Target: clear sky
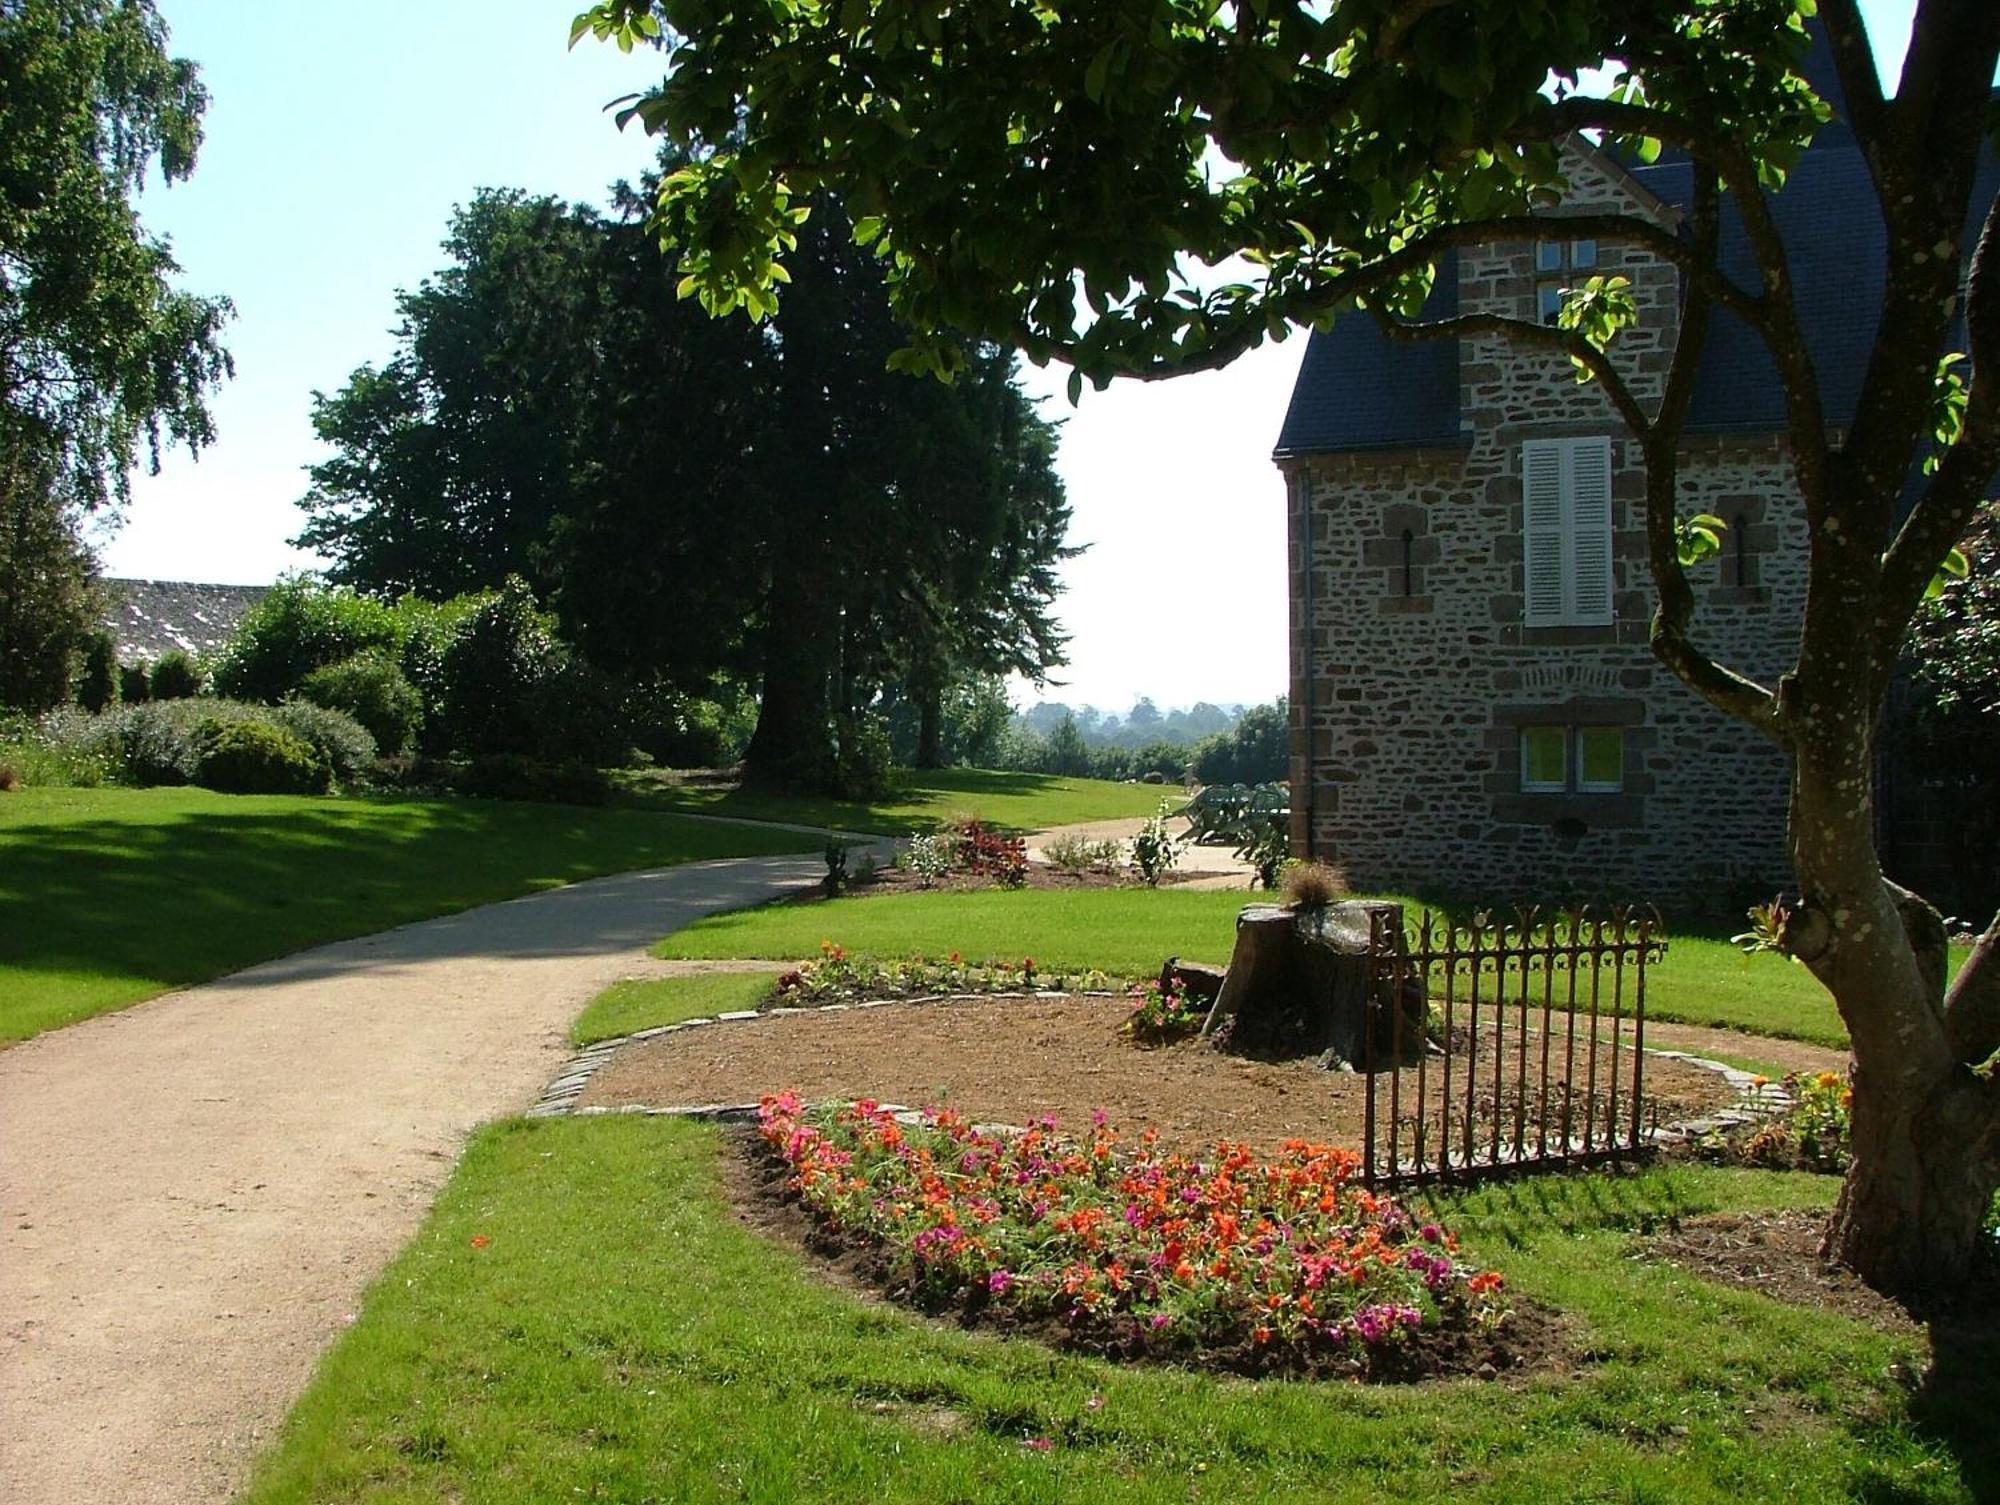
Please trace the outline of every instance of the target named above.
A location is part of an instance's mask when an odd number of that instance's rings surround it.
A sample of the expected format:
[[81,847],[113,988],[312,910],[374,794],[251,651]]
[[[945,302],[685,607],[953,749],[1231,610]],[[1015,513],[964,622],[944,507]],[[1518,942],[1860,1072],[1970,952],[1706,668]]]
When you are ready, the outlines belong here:
[[[448,214],[481,187],[517,187],[600,204],[610,181],[639,174],[652,155],[643,135],[618,132],[602,106],[653,81],[658,60],[588,43],[566,52],[567,25],[581,0],[354,0],[316,6],[253,0],[157,0],[177,54],[197,60],[212,97],[199,164],[191,180],[146,194],[141,207],[148,226],[171,240],[190,290],[231,296],[239,315],[226,334],[238,371],[214,404],[219,440],[196,462],[175,451],[157,476],[135,475],[130,513],[100,549],[108,575],[257,584],[316,561],[290,547],[306,465],[323,456],[307,420],[310,391],[337,389],[356,366],[391,353],[395,293],[438,269]],[[1283,489],[1269,457],[1304,346],[1302,335],[1250,355],[1224,371],[1151,384],[1118,383],[1068,409],[1062,369],[1025,373],[1050,414],[1066,419],[1060,463],[1075,513],[1071,539],[1089,550],[1068,566],[1060,614],[1071,634],[1070,665],[1049,697],[1123,710],[1141,692],[1163,705],[1268,700],[1285,688]],[[1881,57],[1900,59],[1912,0],[1862,0]]]

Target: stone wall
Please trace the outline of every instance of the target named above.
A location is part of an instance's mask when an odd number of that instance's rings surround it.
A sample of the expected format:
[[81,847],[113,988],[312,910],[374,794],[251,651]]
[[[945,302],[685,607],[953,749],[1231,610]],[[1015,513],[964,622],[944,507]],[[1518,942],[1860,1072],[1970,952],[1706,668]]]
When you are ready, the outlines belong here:
[[[1286,461],[1291,579],[1294,848],[1340,864],[1358,886],[1524,897],[1597,894],[1674,901],[1697,895],[1719,910],[1785,885],[1786,766],[1767,741],[1698,700],[1653,658],[1646,641],[1653,595],[1644,553],[1641,457],[1598,387],[1578,385],[1566,360],[1514,342],[1467,340],[1460,365],[1463,444],[1446,448],[1342,453]],[[1696,569],[1697,640],[1727,664],[1769,682],[1792,655],[1804,593],[1804,528],[1784,451],[1774,436],[1691,439],[1683,455],[1683,511],[1713,511],[1733,524],[1725,555]],[[1534,438],[1585,434],[1612,437],[1614,622],[1604,627],[1527,628],[1523,618],[1521,442]],[[1538,723],[1622,727],[1625,767],[1619,793],[1538,793],[1521,789],[1521,727]],[[1595,272],[1631,277],[1642,318],[1613,351],[1641,401],[1657,402],[1675,335],[1677,292],[1672,268],[1639,251],[1600,244]],[[1535,247],[1514,243],[1461,257],[1461,307],[1536,317]],[[1620,176],[1585,166],[1568,206],[1652,210]]]

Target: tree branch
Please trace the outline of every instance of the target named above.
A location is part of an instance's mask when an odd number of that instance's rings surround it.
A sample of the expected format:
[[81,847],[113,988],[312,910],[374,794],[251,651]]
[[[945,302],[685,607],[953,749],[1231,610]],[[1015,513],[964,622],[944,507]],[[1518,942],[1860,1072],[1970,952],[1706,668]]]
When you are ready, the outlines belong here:
[[1846,117],[1881,192],[1877,161],[1885,145],[1886,108],[1870,39],[1857,0],[1821,0],[1820,14],[1827,31],[1846,108]]
[[2000,915],[1996,913],[1952,983],[1945,997],[1945,1020],[1950,1047],[1959,1063],[1978,1065],[2000,1050]]
[[1405,321],[1378,309],[1369,310],[1380,327],[1393,339],[1407,341],[1486,335],[1500,336],[1558,353],[1582,363],[1602,385],[1607,396],[1633,434],[1643,440],[1651,431],[1651,422],[1607,355],[1577,332],[1495,314],[1465,314],[1429,321]]
[[1899,639],[1943,557],[1963,536],[2000,465],[2000,201],[1989,209],[1974,252],[1967,288],[1966,322],[1972,369],[1963,429],[1894,539],[1883,560],[1880,631]]

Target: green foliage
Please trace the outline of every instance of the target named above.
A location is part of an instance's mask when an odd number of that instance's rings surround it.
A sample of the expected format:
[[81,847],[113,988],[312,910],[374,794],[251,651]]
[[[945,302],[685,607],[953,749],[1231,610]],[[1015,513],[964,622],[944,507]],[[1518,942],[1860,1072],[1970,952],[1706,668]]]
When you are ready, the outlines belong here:
[[1289,775],[1289,733],[1287,703],[1282,696],[1275,703],[1248,708],[1230,731],[1206,738],[1198,745],[1189,765],[1192,777],[1204,784],[1255,784],[1282,781]]
[[1178,863],[1183,842],[1166,831],[1166,819],[1170,810],[1170,802],[1162,801],[1158,808],[1132,840],[1131,851],[1132,864],[1147,885],[1157,887],[1164,876]]
[[[92,585],[96,562],[84,543],[77,512],[49,490],[52,472],[28,452],[13,448],[4,412],[0,410],[0,706],[35,714],[69,702],[77,649],[97,620]],[[0,101],[0,120],[4,120],[5,104]]]
[[291,699],[268,712],[271,724],[287,731],[312,748],[318,760],[326,766],[334,783],[344,787],[352,786],[366,774],[378,757],[378,744],[370,732],[353,716],[334,708],[323,707],[304,699]]
[[142,663],[128,663],[119,665],[119,700],[128,703],[140,703],[152,698],[147,666]]
[[178,290],[175,264],[165,243],[145,234],[131,201],[154,171],[169,184],[192,172],[206,97],[193,64],[167,55],[167,31],[151,0],[18,0],[0,8],[0,51],[6,82],[0,98],[0,262],[0,432],[0,496],[53,502],[58,517],[124,496],[143,436],[155,464],[163,442],[180,442],[197,451],[213,437],[205,400],[231,368],[216,339],[230,305]]
[[107,631],[99,629],[86,634],[83,644],[83,666],[77,685],[77,701],[87,712],[100,713],[117,702],[119,687],[116,642]]
[[1691,567],[1720,554],[1728,522],[1710,512],[1675,517],[1676,554],[1683,569]]
[[161,700],[188,699],[202,693],[204,676],[194,657],[184,650],[174,649],[161,654],[153,665],[146,679],[151,698]]
[[399,652],[410,635],[410,627],[396,608],[344,588],[327,589],[301,577],[279,582],[244,616],[227,645],[219,653],[213,671],[214,692],[226,697],[275,703],[300,690],[310,673],[369,651]]
[[840,791],[845,798],[863,800],[883,798],[893,786],[893,770],[891,740],[886,721],[879,715],[863,713],[840,718],[837,723],[837,775]]
[[549,763],[518,753],[502,752],[473,757],[455,784],[460,792],[480,798],[600,807],[608,802],[611,790],[607,778],[594,764],[578,760]]
[[186,701],[158,701],[120,707],[103,717],[76,725],[71,733],[78,742],[106,756],[117,781],[140,786],[188,784],[196,779],[200,760],[198,729],[203,718],[228,714],[221,707]]
[[232,794],[316,794],[326,792],[331,782],[331,769],[310,744],[278,724],[252,720],[207,719],[197,726],[198,758],[194,781],[207,788]]
[[52,712],[36,720],[17,714],[0,713],[0,761],[12,769],[23,787],[95,788],[111,781],[115,771],[110,757],[84,733],[93,719],[73,708]]
[[545,688],[561,665],[562,655],[552,618],[538,609],[526,582],[513,577],[501,589],[479,600],[444,650],[440,673],[440,699],[436,714],[447,747],[475,756],[500,752],[525,753],[538,747]]
[[304,678],[299,693],[314,705],[346,713],[368,730],[382,756],[393,757],[407,753],[413,746],[423,720],[424,702],[392,656],[379,649],[313,671]]

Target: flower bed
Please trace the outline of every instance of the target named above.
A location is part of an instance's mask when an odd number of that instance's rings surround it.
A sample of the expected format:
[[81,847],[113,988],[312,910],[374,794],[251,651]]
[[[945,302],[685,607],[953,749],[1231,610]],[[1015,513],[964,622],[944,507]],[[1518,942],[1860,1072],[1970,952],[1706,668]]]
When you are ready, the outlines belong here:
[[968,963],[957,951],[938,961],[920,955],[885,961],[864,955],[854,955],[831,941],[822,941],[819,956],[779,975],[770,1002],[777,1007],[809,1007],[839,1002],[994,992],[1111,992],[1123,988],[1122,982],[1101,972],[1052,974],[1039,970],[1033,957]]
[[1128,1150],[1101,1116],[1086,1141],[1066,1139],[1049,1118],[1018,1135],[976,1129],[956,1112],[938,1108],[909,1123],[869,1101],[807,1110],[794,1092],[764,1099],[758,1133],[789,1173],[787,1183],[822,1227],[874,1250],[893,1289],[923,1305],[1058,1327],[1072,1342],[1101,1351],[1186,1359],[1251,1369],[1297,1369],[1392,1375],[1436,1367],[1410,1358],[1429,1341],[1491,1335],[1508,1317],[1500,1277],[1459,1261],[1456,1237],[1357,1184],[1357,1157],[1343,1150],[1293,1140],[1275,1160],[1258,1161],[1246,1147],[1223,1145],[1207,1160],[1160,1152],[1150,1131]]

